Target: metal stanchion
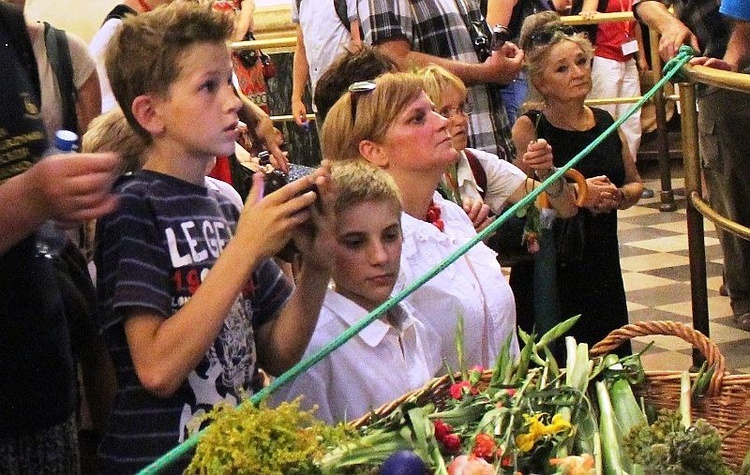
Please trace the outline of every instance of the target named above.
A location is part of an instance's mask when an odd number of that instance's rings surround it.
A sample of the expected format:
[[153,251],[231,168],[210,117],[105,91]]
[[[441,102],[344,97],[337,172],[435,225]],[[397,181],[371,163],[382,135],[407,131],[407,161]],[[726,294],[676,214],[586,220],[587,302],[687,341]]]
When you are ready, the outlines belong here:
[[[694,328],[709,337],[709,322],[707,284],[706,255],[705,250],[703,217],[688,198],[686,204],[689,258],[690,264],[691,290],[691,298]],[[685,176],[685,190],[688,197],[694,192],[701,196],[701,173],[699,157],[698,133],[696,99],[696,86],[692,83],[680,83],[680,99],[682,118],[682,147]],[[697,349],[693,349],[693,364],[698,367],[702,364],[704,358]]]

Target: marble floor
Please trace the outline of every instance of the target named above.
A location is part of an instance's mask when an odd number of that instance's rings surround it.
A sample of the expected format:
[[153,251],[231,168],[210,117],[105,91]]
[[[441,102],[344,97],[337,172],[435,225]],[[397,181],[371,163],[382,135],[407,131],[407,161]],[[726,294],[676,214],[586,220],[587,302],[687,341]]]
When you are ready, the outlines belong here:
[[[673,212],[660,212],[658,171],[653,163],[641,171],[645,185],[655,191],[655,198],[643,199],[635,206],[619,213],[619,231],[621,263],[628,303],[630,321],[671,320],[691,324],[692,316],[684,185],[680,165],[674,166],[672,184],[678,209]],[[737,328],[734,323],[728,297],[720,296],[719,289],[722,283],[722,255],[714,226],[711,222],[704,220],[707,267],[707,278],[710,337],[727,360],[727,367],[730,372],[750,373],[750,333]],[[638,337],[633,347],[637,352],[649,342],[655,342],[642,357],[646,370],[687,370],[692,364],[690,345],[677,337]]]

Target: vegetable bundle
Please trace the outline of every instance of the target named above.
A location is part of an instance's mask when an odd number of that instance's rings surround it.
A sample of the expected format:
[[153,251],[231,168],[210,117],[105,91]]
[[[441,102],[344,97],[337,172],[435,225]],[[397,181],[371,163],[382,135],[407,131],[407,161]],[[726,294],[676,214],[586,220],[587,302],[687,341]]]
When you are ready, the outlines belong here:
[[[645,376],[638,355],[621,359],[613,355],[591,359],[587,346],[566,337],[567,358],[564,370],[560,369],[549,348],[551,342],[565,334],[575,322],[575,318],[560,324],[538,339],[522,333],[524,344],[519,359],[510,358],[510,345],[506,343],[493,370],[461,368],[457,374],[444,377],[404,398],[397,408],[382,414],[376,412],[347,426],[350,430],[337,437],[317,437],[322,447],[316,447],[305,462],[305,473],[394,473],[387,468],[420,458],[430,472],[440,474],[539,474],[544,473],[583,474],[731,473],[718,455],[722,439],[717,431],[704,420],[690,420],[690,399],[698,395],[712,371],[705,368],[692,388],[685,376],[680,411],[663,411],[652,415],[634,395],[630,385],[642,382]],[[206,472],[240,472],[244,468],[230,462],[213,460],[205,456],[193,468],[208,468]],[[212,434],[210,428],[198,446],[222,444],[222,433]],[[284,447],[266,447],[282,458]],[[276,473],[302,473],[289,467]],[[304,434],[306,428],[300,427],[297,432]]]

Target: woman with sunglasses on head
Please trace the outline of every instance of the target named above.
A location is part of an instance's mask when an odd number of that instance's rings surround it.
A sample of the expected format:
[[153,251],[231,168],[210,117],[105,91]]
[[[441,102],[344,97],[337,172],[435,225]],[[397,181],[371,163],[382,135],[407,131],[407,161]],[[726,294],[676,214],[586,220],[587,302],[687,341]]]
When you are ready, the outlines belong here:
[[[586,178],[588,193],[576,220],[582,233],[566,233],[566,237],[584,238],[580,241],[566,240],[580,245],[580,253],[565,254],[572,261],[564,262],[558,253],[557,284],[562,319],[581,314],[581,318],[570,333],[579,341],[593,345],[614,329],[628,323],[626,300],[619,259],[617,232],[617,210],[631,207],[640,199],[643,188],[639,174],[623,140],[613,133],[575,166]],[[513,129],[513,139],[519,151],[525,150],[538,139],[544,139],[551,145],[555,166],[563,166],[594,140],[615,121],[605,110],[585,106],[584,101],[592,87],[591,72],[593,49],[588,39],[565,26],[556,12],[542,12],[526,18],[521,33],[521,44],[526,54],[526,66],[532,87],[541,102],[539,110],[531,110],[518,119]],[[511,274],[511,283],[519,310],[519,326],[527,330],[533,326],[534,318],[532,307],[533,295],[529,277],[533,272],[533,265],[522,264],[514,267]],[[555,224],[558,247],[563,241],[562,228],[573,223],[558,219]],[[630,353],[630,347],[621,346],[619,352]],[[519,160],[518,165],[524,170],[525,164]]]
[[[404,212],[402,216],[403,246],[399,279],[396,288],[400,289],[422,276],[476,235],[472,221],[459,206],[443,198],[436,191],[446,170],[457,161],[458,155],[447,129],[448,120],[436,113],[432,102],[424,91],[422,79],[408,73],[385,73],[372,82],[356,83],[336,103],[330,111],[322,127],[321,142],[324,156],[336,160],[367,160],[389,173],[399,188]],[[416,309],[418,318],[440,335],[432,345],[451,370],[459,370],[458,356],[455,341],[458,322],[462,319],[464,323],[463,351],[467,365],[490,366],[510,337],[512,354],[517,354],[518,344],[515,335],[515,307],[512,294],[493,252],[480,242],[460,258],[405,299]]]

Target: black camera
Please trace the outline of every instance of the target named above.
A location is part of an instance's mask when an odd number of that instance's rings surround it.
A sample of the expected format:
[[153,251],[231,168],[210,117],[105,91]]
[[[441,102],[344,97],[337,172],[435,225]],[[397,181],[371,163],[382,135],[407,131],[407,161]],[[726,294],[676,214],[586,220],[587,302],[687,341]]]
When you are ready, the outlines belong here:
[[492,55],[491,44],[490,39],[486,33],[485,21],[477,22],[470,22],[470,27],[469,31],[473,42],[474,48],[478,56],[479,61],[483,62]]
[[[278,169],[275,168],[265,173],[264,180],[264,195],[266,195],[274,192],[281,188],[288,183],[288,178],[286,173]],[[270,159],[270,153],[264,150],[258,153],[259,165],[265,169],[271,166]]]
[[493,29],[491,44],[491,49],[494,51],[500,50],[504,44],[506,42],[510,40],[510,33],[508,29],[502,25],[498,24]]
[[491,39],[486,33],[486,27],[484,22],[471,22],[471,27],[470,31],[474,46],[476,52],[480,61],[483,62],[490,57],[493,51],[500,50],[506,41],[510,40],[510,33],[507,28],[499,24],[494,27],[492,32]]

